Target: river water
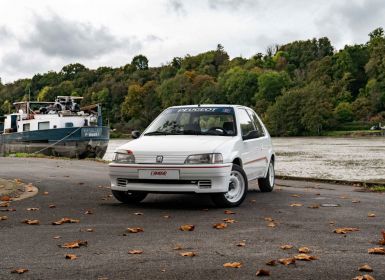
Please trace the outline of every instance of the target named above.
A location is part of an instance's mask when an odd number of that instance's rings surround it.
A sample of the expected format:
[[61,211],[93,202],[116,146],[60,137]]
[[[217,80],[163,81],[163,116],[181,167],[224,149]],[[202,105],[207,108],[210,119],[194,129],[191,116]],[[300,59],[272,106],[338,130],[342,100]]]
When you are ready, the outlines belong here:
[[[273,143],[276,154],[276,172],[278,175],[338,180],[363,181],[367,181],[378,180],[385,181],[385,137],[357,138],[341,138],[319,137],[291,137],[289,138],[273,138]],[[111,160],[115,149],[130,140],[118,139],[111,139],[110,143],[104,159]]]

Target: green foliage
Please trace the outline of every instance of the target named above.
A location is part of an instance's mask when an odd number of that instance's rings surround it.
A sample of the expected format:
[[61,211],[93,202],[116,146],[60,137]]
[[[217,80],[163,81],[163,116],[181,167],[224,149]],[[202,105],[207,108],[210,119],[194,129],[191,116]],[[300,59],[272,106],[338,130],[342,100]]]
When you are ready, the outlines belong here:
[[374,123],[385,122],[385,34],[383,28],[378,28],[369,34],[369,40],[366,44],[346,46],[335,52],[328,38],[323,38],[291,42],[281,46],[276,45],[268,48],[265,54],[258,53],[249,58],[239,57],[230,58],[220,43],[215,49],[195,55],[187,55],[183,57],[174,57],[168,64],[158,67],[149,67],[149,60],[143,55],[138,55],[121,67],[100,67],[94,70],[77,63],[66,65],[58,72],[51,71],[46,73],[34,75],[31,79],[22,79],[3,85],[0,79],[0,114],[8,113],[13,102],[22,100],[35,99],[42,101],[53,101],[57,95],[74,95],[83,97],[82,104],[101,103],[105,120],[117,129],[116,134],[125,133],[134,128],[143,129],[160,111],[169,106],[187,104],[222,103],[239,104],[253,107],[265,121],[272,135],[314,135],[325,134],[327,130],[342,129],[346,130],[367,129]]

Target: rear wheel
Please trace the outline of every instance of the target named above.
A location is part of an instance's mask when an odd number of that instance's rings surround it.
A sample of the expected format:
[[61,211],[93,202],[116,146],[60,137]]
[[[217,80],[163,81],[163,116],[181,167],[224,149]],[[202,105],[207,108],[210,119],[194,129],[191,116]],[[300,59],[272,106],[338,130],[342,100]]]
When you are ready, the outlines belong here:
[[275,175],[274,164],[273,160],[270,160],[270,161],[267,174],[265,178],[262,178],[258,179],[258,183],[260,191],[263,192],[270,192],[273,190],[275,182]]
[[233,164],[232,170],[230,175],[229,188],[228,192],[224,193],[212,194],[212,199],[217,206],[222,207],[234,207],[238,206],[242,203],[246,196],[248,189],[248,182],[247,177],[243,169],[239,165]]
[[147,195],[147,193],[145,192],[134,192],[122,191],[112,190],[112,193],[114,197],[118,200],[123,203],[138,203],[144,199]]

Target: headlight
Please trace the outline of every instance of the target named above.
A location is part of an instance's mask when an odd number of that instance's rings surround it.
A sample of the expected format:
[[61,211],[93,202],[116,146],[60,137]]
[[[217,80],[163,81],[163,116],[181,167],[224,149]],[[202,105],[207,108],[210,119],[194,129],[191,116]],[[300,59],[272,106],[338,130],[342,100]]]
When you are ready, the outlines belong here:
[[135,157],[131,151],[127,151],[126,153],[121,152],[117,152],[115,153],[115,157],[113,161],[119,163],[135,163]]
[[185,164],[208,164],[223,163],[223,159],[222,154],[218,153],[212,153],[208,154],[200,154],[192,155],[188,156],[186,160],[185,159]]

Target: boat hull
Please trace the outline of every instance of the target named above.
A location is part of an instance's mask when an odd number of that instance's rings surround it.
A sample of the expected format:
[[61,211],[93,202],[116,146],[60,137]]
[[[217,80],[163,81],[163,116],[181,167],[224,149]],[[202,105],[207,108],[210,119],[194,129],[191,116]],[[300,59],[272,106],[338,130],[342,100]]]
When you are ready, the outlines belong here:
[[71,128],[65,128],[31,131],[15,133],[3,134],[0,135],[0,155],[4,156],[5,155],[17,153],[33,153],[42,154],[50,156],[54,156],[74,158],[85,158],[89,157],[94,158],[103,158],[108,146],[109,138],[109,127],[73,127]]

